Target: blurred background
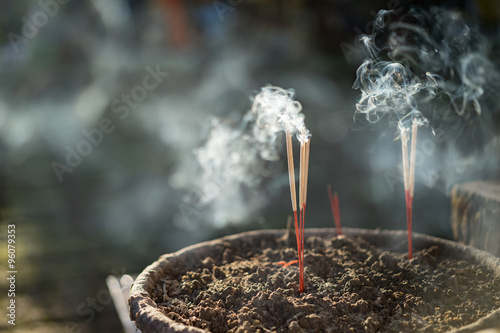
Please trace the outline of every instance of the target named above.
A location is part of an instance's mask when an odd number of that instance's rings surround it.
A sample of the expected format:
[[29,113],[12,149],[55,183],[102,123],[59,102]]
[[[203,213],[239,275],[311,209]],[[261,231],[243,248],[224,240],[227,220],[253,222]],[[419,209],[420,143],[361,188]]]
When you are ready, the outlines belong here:
[[[223,179],[201,180],[194,152],[207,140],[209,123],[215,118],[237,127],[252,104],[252,98],[266,83],[294,89],[312,135],[307,218],[307,227],[334,227],[326,189],[328,183],[338,192],[343,227],[406,229],[400,150],[396,129],[385,118],[372,127],[352,120],[360,92],[352,89],[357,69],[365,57],[359,48],[358,36],[368,33],[378,10],[412,7],[413,1],[195,0],[96,0],[88,1],[52,0],[30,1],[2,1],[0,5],[0,172],[2,309],[7,305],[6,238],[8,224],[16,224],[17,306],[16,327],[9,326],[4,315],[0,327],[17,332],[120,332],[123,328],[107,291],[106,276],[136,275],[161,255],[198,242],[241,231],[268,228],[284,228],[291,209],[285,159],[275,161],[250,189],[238,188],[238,210],[227,214],[233,204],[230,196],[219,196],[228,185]],[[481,117],[460,117],[448,112],[433,136],[431,128],[420,130],[414,206],[413,231],[451,239],[449,191],[452,184],[475,179],[499,178],[498,104],[495,94],[489,94]],[[489,42],[491,54],[498,55],[500,8],[496,0],[460,1],[432,1],[428,3],[461,10],[476,23]]]

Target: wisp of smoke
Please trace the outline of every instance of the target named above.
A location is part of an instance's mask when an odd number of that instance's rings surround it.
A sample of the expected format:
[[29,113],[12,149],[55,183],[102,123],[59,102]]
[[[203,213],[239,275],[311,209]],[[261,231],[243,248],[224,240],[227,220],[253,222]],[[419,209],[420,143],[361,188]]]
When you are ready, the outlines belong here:
[[[388,117],[391,125],[397,124],[400,133],[410,131],[413,125],[417,126],[428,125],[444,134],[432,144],[432,150],[438,150],[439,141],[446,137],[447,154],[454,151],[453,160],[450,164],[458,171],[472,155],[478,163],[485,159],[480,155],[498,156],[498,144],[494,155],[486,151],[491,150],[495,139],[493,116],[499,109],[496,105],[500,76],[494,60],[494,41],[481,34],[477,23],[466,19],[461,12],[440,7],[425,9],[413,7],[402,11],[380,10],[374,22],[372,33],[360,36],[359,43],[367,58],[357,71],[357,78],[352,88],[362,91],[356,105],[355,121],[374,124],[384,117]],[[458,176],[449,179],[454,170],[449,169],[443,173],[447,185],[460,181]],[[462,156],[455,152],[462,150]],[[439,169],[448,168],[442,164]]]
[[[357,112],[365,114],[370,122],[378,121],[381,115],[393,111],[392,107],[401,103],[403,111],[398,111],[401,115],[406,111],[415,109],[418,103],[420,111],[425,112],[426,104],[432,99],[437,98],[442,102],[447,102],[459,117],[472,112],[481,114],[481,100],[485,95],[492,94],[499,81],[499,76],[494,64],[488,57],[490,50],[488,41],[481,35],[473,24],[466,22],[460,12],[437,7],[427,10],[412,8],[404,14],[398,14],[394,11],[380,10],[373,26],[373,32],[360,38],[361,47],[367,52],[368,60],[358,69],[357,78],[354,87],[361,90],[362,94],[357,106]],[[439,118],[440,114],[432,114],[430,110],[426,117]],[[417,92],[426,92],[417,97]],[[375,84],[376,79],[382,81]]]
[[424,117],[422,113],[420,111],[414,110],[406,114],[403,118],[402,117],[398,123],[398,129],[400,133],[407,132],[411,132],[413,126],[417,126],[418,127],[423,126],[427,126],[429,123],[428,119]]
[[245,221],[253,213],[264,206],[267,201],[264,194],[259,189],[265,178],[273,174],[276,167],[275,162],[280,159],[283,144],[282,133],[286,131],[296,135],[298,141],[307,141],[310,135],[304,123],[304,116],[301,112],[302,108],[301,104],[294,100],[295,91],[273,86],[266,86],[254,97],[252,107],[244,116],[242,122],[238,127],[234,127],[220,119],[215,118],[211,121],[209,134],[205,144],[194,152],[200,168],[200,175],[195,182],[197,189],[196,208],[203,211],[206,218],[218,226],[222,226],[231,222]]
[[254,132],[255,137],[258,141],[269,142],[274,142],[278,133],[285,131],[296,135],[300,143],[309,140],[310,134],[305,125],[304,120],[304,115],[301,113],[302,107],[298,101],[294,101],[295,92],[292,90],[285,90],[279,87],[268,86],[263,88],[260,93],[255,96],[251,111],[255,121]]
[[423,83],[414,75],[410,71],[406,66],[401,63],[396,62],[378,61],[372,59],[368,59],[357,69],[357,78],[354,84],[354,88],[361,90],[361,96],[356,104],[356,109],[358,113],[365,115],[367,121],[371,123],[378,122],[384,115],[388,114],[391,116],[395,115],[399,119],[417,109],[417,101],[414,95],[427,87],[427,84]]

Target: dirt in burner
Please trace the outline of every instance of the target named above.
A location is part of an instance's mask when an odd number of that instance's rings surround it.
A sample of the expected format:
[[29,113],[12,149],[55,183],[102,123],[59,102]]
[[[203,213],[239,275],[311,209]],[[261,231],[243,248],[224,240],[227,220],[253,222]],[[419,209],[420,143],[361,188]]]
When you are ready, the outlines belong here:
[[407,260],[404,253],[388,252],[373,246],[360,237],[352,238],[340,236],[332,239],[310,237],[306,242],[306,292],[298,294],[298,269],[297,265],[282,267],[276,262],[296,260],[297,253],[282,241],[264,250],[245,247],[243,243],[233,247],[228,243],[222,250],[220,258],[207,258],[187,271],[175,273],[163,279],[154,292],[153,298],[165,315],[178,322],[216,332],[415,332],[441,332],[466,325],[486,315],[500,304],[500,280],[485,269],[464,261],[442,258],[439,245],[414,252],[413,260]]

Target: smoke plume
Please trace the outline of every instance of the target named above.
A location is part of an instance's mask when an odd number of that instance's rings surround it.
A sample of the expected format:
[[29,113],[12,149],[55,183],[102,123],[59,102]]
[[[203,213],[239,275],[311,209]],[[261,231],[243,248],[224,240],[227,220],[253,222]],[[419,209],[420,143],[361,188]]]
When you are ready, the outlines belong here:
[[[266,86],[254,97],[252,107],[244,116],[241,123],[237,127],[219,118],[212,119],[205,144],[194,152],[199,168],[198,176],[192,184],[195,190],[186,204],[191,204],[195,209],[203,213],[204,218],[212,222],[217,226],[222,226],[228,223],[247,220],[249,216],[267,204],[265,181],[280,172],[276,162],[280,160],[284,143],[283,135],[284,131],[293,133],[299,141],[306,141],[311,136],[304,123],[304,116],[301,112],[302,108],[301,104],[294,100],[295,91],[273,86]],[[190,214],[190,219],[195,216]]]
[[[495,104],[500,81],[498,67],[494,60],[494,39],[481,32],[477,22],[455,9],[451,10],[439,7],[427,9],[413,8],[403,11],[380,10],[374,22],[372,33],[360,36],[359,43],[367,58],[359,68],[353,88],[361,90],[361,94],[356,105],[355,122],[373,124],[386,117],[391,125],[397,125],[401,131],[408,128],[416,118],[419,125],[429,124],[433,132],[446,133],[438,139],[446,138],[446,148],[436,142],[434,150],[437,154],[438,148],[447,149],[440,154],[454,160],[446,163],[448,170],[441,170],[447,187],[461,178],[459,174],[465,175],[467,169],[477,177],[481,177],[480,169],[488,164],[475,165],[472,169],[469,160],[482,161],[485,153],[498,158],[498,147],[493,119],[499,108]],[[438,157],[427,163],[443,163]]]

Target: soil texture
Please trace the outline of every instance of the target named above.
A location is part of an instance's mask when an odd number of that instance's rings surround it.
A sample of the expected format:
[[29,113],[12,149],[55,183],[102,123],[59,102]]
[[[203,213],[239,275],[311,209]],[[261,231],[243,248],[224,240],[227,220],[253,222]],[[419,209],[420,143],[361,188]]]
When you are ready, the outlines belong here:
[[177,322],[215,332],[444,332],[472,323],[500,306],[500,279],[487,269],[471,262],[455,259],[442,251],[442,245],[434,245],[414,250],[414,259],[407,260],[405,244],[382,248],[371,243],[361,236],[339,236],[327,238],[311,237],[305,239],[305,293],[298,293],[298,268],[296,263],[285,267],[277,263],[283,261],[288,262],[297,259],[297,252],[286,238],[262,241],[259,247],[251,246],[243,241],[221,244],[216,256],[212,256],[181,269],[169,268],[153,291],[152,298],[164,314]]

